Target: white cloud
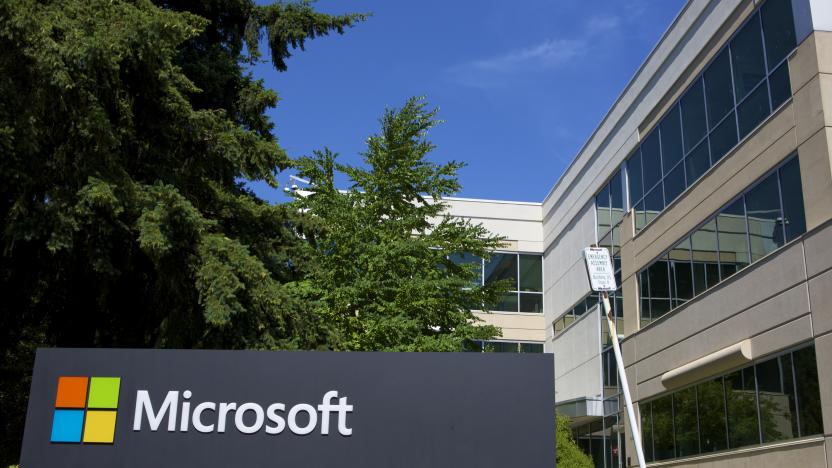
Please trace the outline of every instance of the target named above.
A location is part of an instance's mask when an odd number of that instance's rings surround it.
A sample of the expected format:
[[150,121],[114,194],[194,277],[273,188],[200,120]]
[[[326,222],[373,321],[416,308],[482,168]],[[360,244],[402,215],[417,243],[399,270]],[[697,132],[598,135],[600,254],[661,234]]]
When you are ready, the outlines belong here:
[[612,30],[618,28],[621,23],[621,18],[617,16],[598,16],[590,18],[587,22],[586,29],[588,34],[596,34]]

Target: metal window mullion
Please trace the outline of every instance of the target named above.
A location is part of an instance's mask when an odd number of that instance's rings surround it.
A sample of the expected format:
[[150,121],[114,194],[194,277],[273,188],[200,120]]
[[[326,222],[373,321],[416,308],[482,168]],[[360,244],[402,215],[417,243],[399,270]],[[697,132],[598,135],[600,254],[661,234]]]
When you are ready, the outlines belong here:
[[762,15],[759,9],[757,16],[759,21],[760,29],[760,38],[762,45],[764,64],[765,81],[768,93],[767,94],[769,98],[769,116],[773,110],[773,100],[771,94],[771,88],[769,78],[771,70],[768,65],[767,49],[766,45],[764,28],[762,20]]
[[674,449],[674,459],[679,457],[678,453],[678,449],[676,441],[676,432],[675,403],[675,394],[671,394],[671,413],[672,433],[672,437]]
[[696,416],[697,436],[698,446],[698,454],[702,454],[702,439],[700,419],[699,411],[698,390],[698,385],[694,387],[695,404]]
[[517,301],[517,307],[516,312],[520,313],[520,291],[521,287],[520,282],[520,259],[519,254],[515,254],[516,260],[516,270],[515,285]]
[[800,400],[798,396],[797,378],[796,374],[794,352],[789,352],[790,360],[792,379],[794,395],[795,405],[795,411],[797,419],[797,436],[802,438],[802,429],[800,411]]
[[729,61],[729,65],[731,80],[731,86],[733,105],[733,112],[735,123],[735,127],[738,140],[738,145],[740,140],[740,134],[738,112],[738,103],[734,73],[733,59],[732,48],[731,49],[732,44],[729,41],[728,48],[727,46]]
[[743,202],[743,206],[746,231],[747,252],[748,258],[748,266],[750,266],[753,261],[752,254],[751,236],[750,229],[750,225],[747,206],[746,199],[746,192],[740,195]]
[[754,370],[754,375],[755,397],[755,403],[757,412],[758,420],[758,443],[763,444],[763,433],[762,420],[761,416],[760,407],[759,388],[757,375],[756,368],[756,364],[751,366]]
[[783,243],[784,246],[788,241],[786,233],[786,222],[785,209],[783,199],[783,188],[782,186],[780,169],[783,167],[781,165],[775,170],[778,188],[778,196],[780,207],[780,214],[779,216],[780,220]]
[[724,442],[727,449],[731,449],[730,437],[729,416],[729,411],[727,401],[727,389],[725,383],[725,377],[724,375],[720,377],[720,382],[722,386],[723,402],[723,408],[725,432],[725,438]]
[[709,166],[709,168],[713,166],[713,162],[711,156],[710,146],[709,141],[711,131],[710,122],[709,109],[707,95],[707,90],[705,86],[704,72],[703,70],[701,77],[703,100],[705,112],[705,128],[706,130],[704,139],[708,140]]

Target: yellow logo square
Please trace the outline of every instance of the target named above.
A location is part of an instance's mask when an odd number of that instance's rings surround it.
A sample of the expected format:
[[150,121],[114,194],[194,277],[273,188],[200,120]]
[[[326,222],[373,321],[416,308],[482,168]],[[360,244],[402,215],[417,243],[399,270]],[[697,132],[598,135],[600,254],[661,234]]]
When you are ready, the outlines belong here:
[[117,411],[87,411],[85,421],[83,439],[83,443],[113,443]]

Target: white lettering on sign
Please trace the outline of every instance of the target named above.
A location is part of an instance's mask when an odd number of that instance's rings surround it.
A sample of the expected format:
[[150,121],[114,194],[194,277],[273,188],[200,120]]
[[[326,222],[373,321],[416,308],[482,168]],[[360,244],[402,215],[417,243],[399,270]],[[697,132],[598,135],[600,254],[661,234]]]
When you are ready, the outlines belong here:
[[584,256],[587,270],[590,282],[591,290],[598,292],[610,292],[615,291],[617,287],[609,252],[606,248],[590,247],[584,248]]

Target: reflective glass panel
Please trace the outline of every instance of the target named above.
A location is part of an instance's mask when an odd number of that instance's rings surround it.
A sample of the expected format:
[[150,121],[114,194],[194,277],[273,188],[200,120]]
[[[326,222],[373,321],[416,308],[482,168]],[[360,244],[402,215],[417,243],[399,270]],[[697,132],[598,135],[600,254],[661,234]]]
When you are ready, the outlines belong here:
[[704,141],[685,158],[687,186],[690,186],[704,174],[710,167],[708,141]]
[[733,90],[729,52],[726,47],[714,60],[704,74],[706,96],[709,120],[709,127],[713,128],[734,106]]
[[629,189],[630,203],[633,204],[637,203],[643,196],[643,183],[641,167],[641,154],[639,150],[637,150],[627,163],[627,169],[629,184]]
[[655,459],[660,460],[670,459],[675,457],[674,433],[672,407],[672,396],[668,395],[652,401],[653,432]]
[[520,312],[531,313],[543,313],[543,295],[538,293],[520,293]]
[[795,438],[798,432],[797,426],[796,401],[792,372],[790,354],[782,357],[769,360],[756,365],[760,417],[762,429],[763,442],[771,442]]
[[715,221],[711,220],[696,231],[691,235],[692,253],[692,258],[694,270],[694,278],[695,294],[700,294],[709,288],[715,285],[719,280],[719,276],[717,263],[718,259],[716,227]]
[[672,250],[668,254],[670,261],[670,270],[675,292],[674,294],[675,302],[674,306],[678,306],[682,304],[693,297],[694,291],[691,261],[690,244],[689,239],[685,239]]
[[733,68],[735,90],[738,101],[742,100],[766,75],[763,53],[763,48],[759,17],[755,14],[742,28],[733,39],[730,46]]
[[765,119],[770,113],[769,107],[768,90],[764,83],[759,87],[744,101],[740,104],[737,109],[740,138],[744,137],[757,127],[757,125]]
[[475,255],[468,253],[459,253],[457,254],[453,254],[448,257],[450,261],[455,264],[464,266],[472,271],[471,287],[482,285],[482,259]]
[[674,405],[674,423],[676,434],[676,456],[681,457],[694,455],[699,453],[699,443],[697,421],[697,409],[695,387],[691,387],[677,392],[673,395]]
[[531,291],[542,292],[542,256],[538,255],[519,254],[519,261],[520,285],[520,291]]
[[796,37],[794,27],[794,21],[791,2],[788,0],[767,0],[763,5],[761,9],[761,13],[763,28],[765,39],[765,46],[769,69],[774,68],[796,46]]
[[718,161],[738,143],[736,122],[733,111],[710,135],[709,139],[711,150],[711,158],[714,164]]
[[618,171],[610,182],[611,225],[614,226],[622,220],[624,212],[624,194],[622,184],[622,175],[621,171]]
[[784,62],[781,66],[770,74],[769,79],[770,93],[771,91],[772,110],[777,109],[780,105],[791,97],[790,79],[789,76],[788,63]]
[[651,403],[647,402],[648,403],[640,404],[641,424],[642,443],[645,461],[650,462],[654,460],[653,447],[652,425],[651,408]]
[[491,341],[489,342],[485,342],[484,348],[485,352],[506,353],[518,353],[518,343],[514,342],[505,342]]
[[784,220],[787,242],[805,233],[806,229],[804,206],[804,201],[802,195],[802,188],[799,163],[799,158],[794,158],[779,169],[781,193],[784,213]]
[[735,272],[747,266],[749,262],[748,241],[746,226],[745,208],[741,197],[723,209],[717,216],[717,225],[719,241],[719,261],[722,266],[723,280]]
[[543,343],[520,343],[520,353],[543,353]]
[[662,175],[659,133],[654,130],[644,141],[641,146],[642,163],[644,183],[645,190],[649,190],[660,180]]
[[681,130],[680,110],[678,105],[671,109],[660,125],[661,143],[663,167],[665,174],[681,160],[683,156]]
[[668,204],[674,200],[685,190],[686,186],[684,167],[684,163],[677,165],[664,179],[665,198]]
[[596,212],[598,233],[597,234],[599,239],[607,233],[611,227],[610,200],[609,183],[596,195]]
[[707,129],[706,124],[705,107],[702,78],[699,78],[691,87],[681,99],[682,124],[684,144],[685,151],[690,151],[705,135]]
[[751,248],[751,262],[757,261],[783,244],[783,230],[777,177],[776,173],[769,176],[751,190],[745,196],[748,219],[748,225]]
[[722,377],[697,385],[698,409],[701,446],[701,452],[706,453],[727,449],[726,421],[725,404]]
[[725,377],[725,387],[727,406],[729,442],[729,448],[736,448],[760,443],[756,398],[754,372],[754,366],[732,373]]
[[793,352],[792,357],[797,388],[800,423],[800,436],[808,436],[823,433],[822,411],[820,398],[816,356],[814,345]]
[[508,293],[501,298],[497,303],[487,309],[495,311],[512,312],[518,312],[518,293]]
[[660,184],[649,193],[645,197],[644,203],[645,207],[645,223],[648,223],[655,219],[664,208],[662,184]]
[[485,283],[489,283],[501,280],[509,280],[511,289],[516,289],[517,285],[517,254],[493,253],[489,259],[485,261]]

